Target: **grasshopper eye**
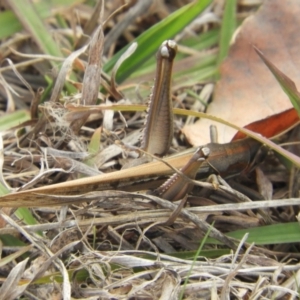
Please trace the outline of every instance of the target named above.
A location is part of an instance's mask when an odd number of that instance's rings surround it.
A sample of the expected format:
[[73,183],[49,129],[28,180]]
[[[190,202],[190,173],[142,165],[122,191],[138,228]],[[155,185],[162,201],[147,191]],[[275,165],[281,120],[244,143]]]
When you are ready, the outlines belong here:
[[160,51],[161,53],[161,56],[165,58],[169,58],[169,52],[168,47],[164,45],[164,47],[163,45]]
[[194,160],[199,161],[203,161],[208,157],[210,153],[210,149],[207,147],[198,147],[195,152],[193,156]]
[[171,40],[167,40],[163,42],[160,49],[160,54],[162,58],[173,59],[174,59],[175,56],[177,51],[177,43],[175,41]]
[[175,41],[173,40],[168,40],[167,43],[168,47],[172,49],[176,49],[177,47],[177,45]]
[[204,147],[200,150],[202,150],[202,153],[205,158],[209,156],[210,152],[210,149],[208,147]]
[[200,156],[206,158],[207,158],[207,157],[210,153],[210,149],[207,147],[198,147],[195,152],[194,154],[202,155]]

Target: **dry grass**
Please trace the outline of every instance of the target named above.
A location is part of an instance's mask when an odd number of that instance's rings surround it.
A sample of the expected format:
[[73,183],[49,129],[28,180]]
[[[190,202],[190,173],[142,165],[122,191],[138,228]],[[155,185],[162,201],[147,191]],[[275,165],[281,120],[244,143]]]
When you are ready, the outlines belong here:
[[[260,182],[272,182],[274,201],[263,201],[255,182],[257,170],[230,180],[230,185],[241,192],[233,190],[221,180],[218,187],[207,183],[210,189],[201,190],[196,186],[185,208],[177,209],[177,204],[149,195],[143,192],[160,183],[152,179],[137,188],[134,182],[126,186],[126,191],[113,190],[113,184],[104,190],[65,196],[54,190],[52,197],[72,204],[61,206],[40,206],[24,211],[1,208],[0,238],[2,247],[0,299],[180,299],[289,299],[297,299],[299,278],[299,245],[295,243],[248,244],[247,236],[240,235],[239,240],[222,235],[236,230],[253,228],[268,224],[295,222],[299,204],[296,172],[293,178],[272,153],[263,162]],[[137,145],[145,114],[139,112],[118,112],[108,111],[91,114],[85,109],[69,109],[74,106],[97,105],[97,100],[123,104],[135,104],[141,102],[133,87],[139,87],[143,98],[149,91],[135,75],[118,85],[106,74],[99,75],[104,62],[145,30],[166,17],[186,1],[175,1],[171,5],[157,0],[144,14],[143,0],[132,6],[138,11],[134,16],[132,10],[117,11],[115,16],[105,23],[109,15],[120,7],[121,1],[107,1],[100,18],[101,5],[99,1],[96,12],[88,4],[81,4],[52,16],[45,21],[51,27],[59,45],[69,53],[58,72],[57,61],[45,53],[38,55],[37,41],[23,31],[3,39],[1,47],[2,59],[9,58],[13,63],[2,67],[0,107],[4,116],[24,109],[31,113],[23,124],[17,125],[19,120],[15,120],[14,129],[2,131],[1,179],[3,193],[35,188],[119,170],[129,154],[114,141],[121,141],[125,144]],[[212,89],[205,95],[210,78],[191,86],[178,83],[186,77],[183,73],[173,89],[176,107],[195,108],[194,92],[210,98]],[[217,1],[202,17],[206,22],[191,26],[178,36],[179,43],[192,35],[207,32],[219,23],[214,20],[223,12]],[[179,130],[186,119],[175,117],[176,127],[173,146],[178,152],[188,147]],[[51,65],[55,83],[44,95],[39,88],[49,89],[44,75],[49,75]],[[240,4],[239,18],[252,13],[257,7]],[[153,76],[153,65],[141,69],[143,79]],[[18,81],[15,68],[28,83],[31,89]],[[182,48],[182,53],[190,52],[199,55],[199,51],[187,46]],[[182,56],[177,63],[177,77],[183,69]],[[201,52],[209,55],[217,50],[215,46]],[[83,29],[88,36],[96,30],[91,40],[81,33]],[[69,26],[64,31],[60,25],[65,23]],[[216,237],[222,244],[208,237]],[[248,197],[261,201],[252,202]],[[28,53],[29,58],[19,54]],[[261,187],[266,192],[265,183]],[[40,104],[41,99],[48,101]]]

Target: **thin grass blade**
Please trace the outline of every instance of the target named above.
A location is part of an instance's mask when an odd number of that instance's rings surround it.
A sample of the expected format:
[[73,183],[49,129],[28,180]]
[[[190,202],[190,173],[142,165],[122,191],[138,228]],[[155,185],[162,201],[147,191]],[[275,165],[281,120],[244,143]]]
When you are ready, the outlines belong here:
[[[119,83],[123,81],[150,57],[154,54],[164,40],[171,39],[184,28],[204,10],[213,1],[209,0],[198,0],[198,1],[191,3],[178,10],[157,24],[153,26],[132,42],[138,42],[138,46],[133,56],[129,57],[119,69],[115,80]],[[111,71],[113,67],[120,57],[131,45],[131,43],[116,54],[104,67],[104,71],[107,72]]]
[[229,50],[230,44],[231,39],[236,28],[236,0],[230,0],[225,2],[225,8],[223,16],[221,29],[220,34],[219,47],[219,51],[217,63],[219,66],[225,57],[226,58]]
[[272,62],[268,60],[260,50],[255,47],[254,47],[256,51],[261,58],[272,73],[280,85],[283,91],[286,93],[295,109],[297,110],[299,117],[300,115],[300,94],[294,82],[287,76],[276,67]]
[[[57,0],[52,0],[50,1],[40,1],[33,4],[36,10],[42,19],[44,19],[52,16],[54,11],[56,12],[81,3],[85,0],[63,0],[65,1]],[[22,25],[14,13],[9,10],[7,10],[0,13],[0,29],[1,27],[0,35],[0,39],[6,38],[21,30],[22,30]],[[23,1],[18,1],[19,3]]]
[[[30,0],[25,0],[21,1],[15,0],[10,0],[8,3],[22,24],[25,29],[30,33],[32,37],[44,53],[55,56],[59,57],[63,57],[63,55],[59,48],[58,44],[54,40],[51,35],[51,34],[43,22],[38,12],[35,8]],[[56,64],[52,61],[53,66]]]
[[[298,222],[292,222],[290,223],[286,223],[276,224],[247,229],[239,230],[225,234],[228,236],[233,238],[240,239],[247,233],[250,233],[246,243],[250,243],[254,242],[257,245],[269,245],[273,244],[296,243],[300,243],[300,226]],[[208,238],[205,242],[210,243],[215,240]],[[213,242],[219,244],[219,241]]]

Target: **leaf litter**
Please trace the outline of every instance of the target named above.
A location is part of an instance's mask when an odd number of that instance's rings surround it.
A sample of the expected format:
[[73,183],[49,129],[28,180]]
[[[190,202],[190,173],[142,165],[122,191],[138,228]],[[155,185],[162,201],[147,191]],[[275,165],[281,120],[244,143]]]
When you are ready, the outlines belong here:
[[[206,183],[211,189],[199,192],[198,185],[188,207],[176,212],[176,204],[153,196],[128,192],[110,191],[84,193],[76,195],[60,196],[53,191],[53,197],[57,199],[57,203],[67,201],[68,205],[52,207],[48,205],[35,207],[32,212],[38,221],[36,225],[24,224],[22,219],[16,222],[14,215],[0,214],[7,224],[0,229],[0,235],[16,235],[22,241],[35,249],[28,249],[27,258],[7,263],[2,270],[5,277],[2,287],[6,299],[13,299],[22,297],[45,299],[52,297],[67,299],[73,298],[98,299],[177,299],[181,293],[184,299],[231,298],[241,299],[261,297],[279,299],[288,295],[295,300],[298,296],[297,287],[299,268],[298,263],[290,263],[289,258],[299,259],[297,252],[283,244],[260,247],[247,244],[246,236],[240,243],[221,234],[243,228],[249,229],[265,224],[266,220],[256,211],[267,208],[272,211],[271,221],[276,223],[282,221],[293,222],[299,203],[286,200],[243,202],[250,195],[244,190],[242,195],[228,187],[221,178],[217,186]],[[94,105],[96,99],[104,100],[109,97],[114,101],[120,101],[126,94],[114,81],[105,75],[100,79],[102,59],[104,21],[100,18],[100,23],[89,43],[89,58],[83,57],[87,46],[83,46],[69,55],[58,74],[52,93],[46,99],[53,99],[39,106],[39,120],[32,120],[35,125],[19,127],[16,132],[7,130],[3,135],[3,178],[11,189],[41,187],[74,179],[101,171],[110,172],[120,169],[122,150],[114,151],[116,140],[123,140],[127,143],[138,143],[138,137],[143,120],[141,113],[123,112],[124,120],[114,114],[110,115],[113,131],[102,129],[99,153],[90,154],[87,146],[94,132],[103,121],[103,114],[92,115],[85,110],[76,114],[68,110],[67,105]],[[273,182],[273,195],[287,192],[287,179],[274,185],[274,178],[288,178],[287,172],[271,154],[263,164],[256,179],[262,194],[268,195],[272,192],[269,183]],[[193,259],[201,241],[209,231],[219,234],[225,246],[218,247],[212,242],[201,249],[200,256]],[[176,118],[177,128],[175,133],[177,152],[186,147],[181,137],[182,119]],[[132,19],[132,29],[123,29],[123,39],[130,40],[140,26],[139,21]],[[237,183],[252,188],[251,192],[255,193],[257,188],[252,177],[243,175]],[[77,59],[87,66],[84,74],[69,72]],[[65,89],[65,78],[76,90],[75,94],[61,96],[61,91]],[[85,21],[85,11],[92,11],[87,5],[79,4],[78,17]],[[218,20],[216,11],[211,6],[206,13],[217,17],[206,20]],[[2,249],[2,256],[15,250],[5,244]],[[178,90],[173,90],[174,96],[185,95],[182,85]],[[21,74],[31,83],[34,79],[29,77],[30,69]],[[210,23],[201,23],[200,32],[209,29]],[[120,44],[111,42],[111,48],[105,51],[112,52]],[[143,19],[146,24],[152,16],[150,10]],[[170,8],[165,4],[158,4],[168,13]],[[117,16],[126,19],[127,9]],[[200,92],[205,84],[201,83],[195,90]],[[105,7],[104,12],[105,17],[112,7]],[[150,189],[147,181],[141,190]],[[99,88],[100,84],[108,89],[108,93]],[[119,1],[110,1],[116,9]],[[73,14],[65,12],[66,21]],[[32,107],[32,116],[36,116],[36,108]],[[123,123],[131,124],[128,130]],[[184,104],[189,95],[182,98]],[[89,63],[95,57],[97,62]],[[46,61],[42,68],[48,68]],[[181,285],[188,278],[187,285]],[[197,145],[206,143],[201,140]],[[127,139],[131,134],[134,139]],[[283,210],[275,210],[281,206]]]
[[[298,55],[299,51],[299,39],[298,30],[300,23],[298,16],[300,12],[298,2],[294,0],[286,2],[276,1],[266,1],[255,14],[246,20],[237,31],[233,39],[229,55],[220,68],[221,80],[217,83],[212,102],[207,109],[207,113],[223,118],[241,127],[282,112],[292,107],[291,103],[272,74],[262,62],[252,46],[254,46],[264,53],[268,60],[274,63],[279,69],[296,83],[300,81],[300,72]],[[207,129],[211,124],[217,126],[219,134],[219,142],[224,143],[230,141],[236,132],[234,129],[225,126],[205,119],[202,119],[192,125],[187,126],[182,130],[192,145],[204,144],[209,142],[209,133]]]

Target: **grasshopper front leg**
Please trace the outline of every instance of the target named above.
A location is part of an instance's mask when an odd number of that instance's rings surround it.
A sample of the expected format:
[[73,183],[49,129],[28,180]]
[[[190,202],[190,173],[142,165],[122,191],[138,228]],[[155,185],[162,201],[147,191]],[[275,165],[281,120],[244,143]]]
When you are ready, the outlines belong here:
[[199,147],[191,158],[186,164],[180,171],[184,176],[180,175],[181,174],[176,173],[169,178],[164,184],[152,192],[151,194],[155,195],[167,200],[175,201],[181,199],[191,190],[193,185],[185,178],[185,176],[191,179],[195,179],[197,173],[200,167],[203,163],[209,156],[210,150],[208,147],[204,146],[205,147]]

